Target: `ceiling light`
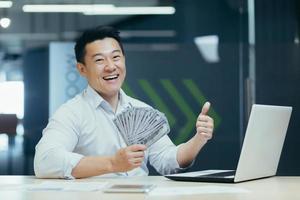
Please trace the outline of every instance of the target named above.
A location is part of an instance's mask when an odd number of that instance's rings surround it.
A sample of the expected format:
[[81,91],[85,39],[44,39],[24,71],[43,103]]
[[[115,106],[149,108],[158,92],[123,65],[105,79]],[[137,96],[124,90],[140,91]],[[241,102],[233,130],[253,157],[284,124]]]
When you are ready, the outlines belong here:
[[56,12],[54,13],[63,12],[76,12],[83,13],[86,15],[167,15],[174,14],[175,12],[175,8],[173,7],[168,6],[143,7],[115,7],[114,5],[110,4],[66,4],[62,5],[56,4],[29,4],[23,6],[23,11],[26,12]]
[[165,6],[157,7],[159,6],[155,7],[113,7],[109,9],[101,10],[94,9],[93,11],[89,12],[82,12],[86,15],[170,15],[175,13],[175,8],[173,7]]
[[4,28],[8,28],[10,26],[11,20],[8,18],[1,18],[0,21],[0,26]]
[[0,8],[8,8],[12,7],[13,3],[12,1],[0,1]]
[[62,12],[80,12],[78,13],[86,12],[105,11],[106,9],[110,9],[114,8],[114,5],[110,4],[93,4],[95,5],[89,4],[66,4],[62,5],[56,4],[31,4],[29,5],[24,5],[23,7],[23,11],[26,12],[57,12],[55,13]]

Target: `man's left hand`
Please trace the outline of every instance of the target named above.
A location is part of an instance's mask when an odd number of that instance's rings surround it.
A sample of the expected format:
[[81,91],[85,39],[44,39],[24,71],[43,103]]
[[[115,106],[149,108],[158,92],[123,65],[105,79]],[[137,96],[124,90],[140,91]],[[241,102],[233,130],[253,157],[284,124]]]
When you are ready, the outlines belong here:
[[210,104],[211,103],[207,102],[203,105],[202,110],[197,119],[196,123],[196,127],[197,133],[196,133],[205,143],[212,138],[213,135],[214,123],[213,119],[209,116],[208,117],[208,112],[210,108]]

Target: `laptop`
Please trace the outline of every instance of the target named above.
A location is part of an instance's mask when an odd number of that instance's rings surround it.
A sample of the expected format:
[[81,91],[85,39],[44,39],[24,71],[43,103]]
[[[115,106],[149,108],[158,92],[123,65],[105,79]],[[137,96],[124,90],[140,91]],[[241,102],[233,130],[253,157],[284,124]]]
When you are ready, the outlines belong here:
[[286,134],[292,110],[292,107],[279,106],[263,105],[254,104],[252,107],[240,156],[236,170],[207,170],[192,172],[173,174],[164,176],[172,180],[181,181],[210,182],[233,183],[269,177],[276,175],[278,165]]

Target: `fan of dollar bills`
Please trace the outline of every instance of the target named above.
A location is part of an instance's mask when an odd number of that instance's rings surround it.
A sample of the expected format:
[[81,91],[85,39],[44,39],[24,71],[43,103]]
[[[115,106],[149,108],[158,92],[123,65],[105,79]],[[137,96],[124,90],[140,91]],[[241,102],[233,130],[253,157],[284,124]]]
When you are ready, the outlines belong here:
[[167,119],[164,114],[152,108],[148,107],[128,107],[123,111],[119,114],[116,117],[113,121],[128,146],[135,144],[144,144],[149,147],[158,140],[165,135],[169,133],[170,129]]

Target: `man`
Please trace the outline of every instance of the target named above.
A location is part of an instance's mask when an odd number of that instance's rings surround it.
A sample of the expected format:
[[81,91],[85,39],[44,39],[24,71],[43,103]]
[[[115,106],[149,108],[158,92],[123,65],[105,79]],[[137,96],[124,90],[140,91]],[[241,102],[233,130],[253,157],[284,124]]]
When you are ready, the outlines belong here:
[[43,132],[43,136],[36,147],[36,152],[34,160],[34,169],[37,177],[46,178],[64,178],[68,179],[77,178],[81,178],[106,174],[124,176],[133,176],[148,175],[147,161],[161,174],[169,174],[191,165],[200,150],[208,140],[212,138],[213,128],[213,120],[207,115],[210,105],[208,102],[204,105],[196,123],[196,134],[187,142],[177,146],[172,143],[168,136],[163,137],[148,148],[144,145],[137,144],[130,146],[126,146],[123,139],[118,133],[112,121],[114,117],[129,105],[140,107],[149,105],[128,96],[120,89],[126,76],[125,57],[124,50],[119,35],[118,31],[111,27],[100,27],[84,32],[76,42],[75,49],[77,64],[77,68],[80,74],[88,80],[88,87],[80,94],[61,106],[52,117]]

